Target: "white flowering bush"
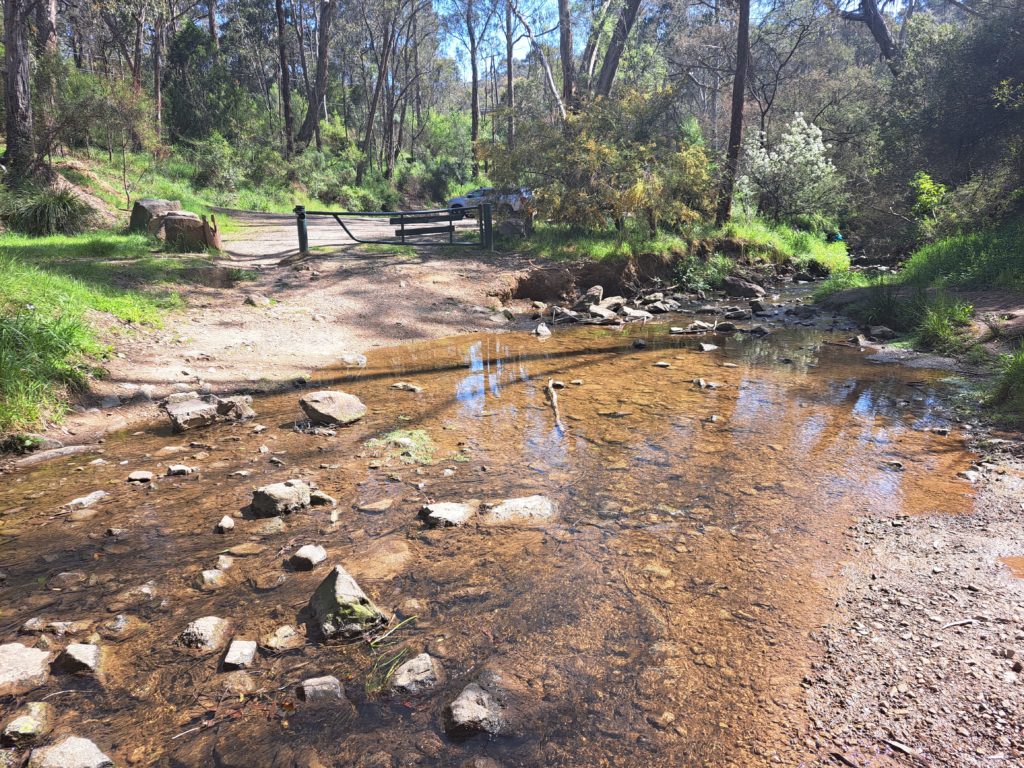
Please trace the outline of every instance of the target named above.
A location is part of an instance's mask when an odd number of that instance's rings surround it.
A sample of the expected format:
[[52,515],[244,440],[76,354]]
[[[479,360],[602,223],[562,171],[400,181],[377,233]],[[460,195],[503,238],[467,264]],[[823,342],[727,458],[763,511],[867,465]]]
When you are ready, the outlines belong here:
[[824,143],[821,130],[797,112],[793,121],[788,124],[774,146],[768,147],[766,135],[762,132],[748,136],[743,146],[743,174],[739,181],[740,194],[765,217],[777,221],[790,221],[815,217],[829,217],[837,212],[843,201],[843,180],[828,156],[829,145]]

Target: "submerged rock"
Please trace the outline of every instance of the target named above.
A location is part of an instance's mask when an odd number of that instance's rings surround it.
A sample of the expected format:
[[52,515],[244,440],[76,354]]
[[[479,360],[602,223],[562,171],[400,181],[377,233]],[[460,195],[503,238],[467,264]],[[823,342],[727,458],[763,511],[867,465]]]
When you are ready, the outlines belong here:
[[90,740],[74,736],[70,736],[55,744],[50,746],[33,750],[29,759],[28,768],[111,768],[115,763]]
[[226,586],[228,582],[226,574],[222,571],[218,569],[206,569],[197,574],[193,581],[193,586],[203,591],[212,591]]
[[434,527],[461,526],[476,514],[479,504],[475,502],[468,503],[450,502],[438,502],[423,506],[419,514],[428,524]]
[[198,619],[189,624],[181,634],[178,639],[179,644],[185,647],[209,652],[218,650],[226,644],[232,627],[230,621],[216,616],[207,616]]
[[16,712],[14,718],[8,722],[3,731],[2,738],[4,744],[19,747],[27,747],[47,734],[52,729],[53,713],[53,707],[47,702],[30,702]]
[[49,676],[51,654],[45,651],[28,647],[20,643],[0,644],[0,696],[22,694],[44,684]]
[[269,485],[258,488],[253,492],[251,507],[252,513],[258,517],[271,517],[300,510],[310,505],[311,499],[311,494],[309,486],[300,480],[291,480]]
[[366,414],[366,407],[356,396],[340,391],[320,391],[304,396],[300,401],[300,406],[311,421],[317,424],[325,425],[338,424],[349,424],[359,420]]
[[499,524],[523,522],[532,522],[546,520],[555,516],[556,510],[554,503],[548,497],[540,495],[507,499],[498,503],[485,505],[481,520],[486,524]]
[[404,663],[396,669],[392,677],[391,686],[393,690],[404,693],[413,694],[432,689],[444,682],[444,672],[441,664],[427,653],[422,653]]
[[319,586],[310,600],[309,607],[315,625],[325,639],[354,637],[381,625],[386,621],[385,617],[363,591],[343,566],[339,565],[334,567],[330,573]]
[[306,702],[315,702],[344,700],[345,697],[339,680],[333,676],[323,676],[316,678],[311,678],[303,681],[299,687],[299,694]]
[[551,337],[551,331],[546,324],[542,322],[538,324],[534,331],[535,335],[541,338]]
[[305,643],[305,639],[301,633],[294,627],[290,625],[283,625],[262,639],[262,644],[267,648],[274,651],[294,650],[302,647]]
[[503,707],[490,693],[475,683],[470,683],[462,691],[444,710],[444,729],[451,736],[467,736],[482,732],[497,736],[506,731],[508,726]]
[[87,508],[91,506],[109,495],[106,491],[98,490],[90,493],[85,496],[74,499],[65,504],[65,508],[74,510]]
[[210,425],[216,421],[218,413],[216,404],[196,398],[177,402],[170,402],[165,406],[165,410],[171,422],[173,429],[177,432],[183,432],[187,430]]
[[100,647],[94,644],[74,643],[67,646],[65,650],[56,660],[53,665],[54,671],[76,674],[94,674],[99,673],[102,659],[102,653]]

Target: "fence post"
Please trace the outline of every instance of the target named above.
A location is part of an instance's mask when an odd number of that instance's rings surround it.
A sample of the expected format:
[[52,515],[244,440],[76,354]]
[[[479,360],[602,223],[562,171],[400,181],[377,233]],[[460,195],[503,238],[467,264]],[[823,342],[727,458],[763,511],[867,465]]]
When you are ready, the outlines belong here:
[[483,229],[482,248],[486,250],[493,250],[492,208],[491,203],[484,203],[482,207],[483,219]]
[[299,244],[299,250],[301,254],[305,254],[309,252],[308,234],[305,209],[306,208],[300,205],[295,207],[294,212],[296,215],[296,220]]

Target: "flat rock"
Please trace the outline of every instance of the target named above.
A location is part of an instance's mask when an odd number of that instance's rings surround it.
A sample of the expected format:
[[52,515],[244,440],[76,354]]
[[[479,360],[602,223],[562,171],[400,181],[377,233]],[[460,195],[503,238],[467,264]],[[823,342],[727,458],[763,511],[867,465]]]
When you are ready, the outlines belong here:
[[111,768],[115,763],[106,755],[90,740],[74,736],[70,736],[50,746],[33,750],[29,759],[28,768]]
[[393,690],[404,693],[413,694],[432,689],[438,686],[444,682],[444,672],[441,664],[427,653],[422,653],[397,667],[390,682]]
[[387,498],[376,501],[356,505],[357,511],[373,514],[379,514],[389,510],[395,501],[392,499]]
[[49,677],[51,654],[45,651],[28,647],[20,643],[0,644],[0,696],[22,694],[44,684]]
[[525,523],[543,521],[553,518],[556,513],[555,505],[548,497],[540,495],[507,499],[497,503],[484,505],[484,510],[481,516],[481,521],[485,524]]
[[313,490],[310,494],[310,504],[314,506],[326,506],[333,507],[337,505],[337,500],[321,490]]
[[225,551],[228,554],[237,557],[247,557],[261,554],[266,548],[265,546],[254,542],[246,542],[232,547]]
[[262,536],[273,535],[285,532],[287,530],[287,526],[282,518],[278,516],[268,518],[264,519],[253,525],[249,532],[252,534]]
[[254,490],[251,504],[252,513],[258,517],[271,517],[300,510],[309,506],[311,493],[308,485],[300,480],[291,480],[283,482],[264,486]]
[[317,702],[346,700],[339,680],[333,676],[323,676],[304,680],[299,687],[299,694],[306,702]]
[[218,523],[215,529],[217,533],[227,533],[235,528],[235,520],[230,516],[224,515]]
[[66,650],[55,660],[52,670],[72,674],[97,674],[100,670],[102,655],[100,647],[94,644],[74,643],[67,646]]
[[225,670],[231,670],[244,669],[253,665],[256,659],[257,651],[257,645],[256,641],[235,639],[230,644],[223,660],[223,666]]
[[3,729],[2,738],[4,744],[23,748],[30,745],[47,734],[52,728],[54,713],[53,708],[48,702],[30,702],[15,712],[14,718],[9,721]]
[[150,471],[135,471],[129,474],[127,481],[131,483],[150,483],[154,478],[154,473]]
[[178,639],[179,644],[185,647],[209,652],[219,650],[227,643],[232,627],[230,621],[214,616],[207,616],[198,619],[189,624],[181,634]]
[[355,637],[384,623],[386,619],[343,566],[337,564],[319,586],[310,600],[309,607],[316,627],[326,639]]
[[165,410],[175,431],[180,432],[212,424],[216,421],[218,413],[216,403],[208,402],[197,398],[184,400],[180,402],[170,402],[165,406]]
[[736,297],[757,298],[765,295],[765,290],[760,286],[747,280],[733,276],[728,276],[722,280],[722,287],[727,295]]
[[438,502],[422,506],[419,514],[430,526],[437,527],[460,526],[464,524],[476,514],[479,507],[479,502],[462,503],[458,502]]
[[226,574],[222,571],[218,569],[204,569],[193,580],[193,586],[203,591],[213,591],[227,586],[228,582]]
[[173,464],[168,467],[166,472],[167,476],[182,476],[189,475],[195,472],[195,468],[181,464]]
[[470,683],[462,691],[444,710],[444,729],[451,736],[467,736],[479,733],[498,735],[504,732],[508,726],[503,709],[497,700],[488,692],[475,683]]
[[292,556],[290,560],[292,566],[298,570],[311,570],[327,558],[327,553],[323,546],[308,544],[299,548]]
[[355,396],[345,392],[328,390],[312,393],[301,398],[300,405],[307,417],[314,423],[323,425],[340,424],[349,424],[359,420],[366,414],[366,406]]

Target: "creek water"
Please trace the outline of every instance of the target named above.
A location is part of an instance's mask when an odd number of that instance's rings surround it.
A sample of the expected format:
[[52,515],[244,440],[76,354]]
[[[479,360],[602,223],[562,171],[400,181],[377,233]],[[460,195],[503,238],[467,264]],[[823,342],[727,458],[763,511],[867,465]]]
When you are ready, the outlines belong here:
[[[311,385],[356,393],[370,408],[366,418],[332,436],[295,432],[300,392],[257,398],[258,424],[221,424],[175,436],[164,426],[109,437],[99,450],[6,475],[0,489],[0,640],[60,645],[68,639],[18,634],[28,618],[84,622],[78,641],[91,636],[105,648],[102,679],[54,675],[44,687],[3,705],[50,696],[62,731],[92,738],[121,764],[175,766],[311,766],[460,765],[485,756],[505,766],[752,766],[794,761],[791,743],[800,726],[800,682],[815,657],[814,630],[829,620],[846,560],[845,531],[856,516],[962,512],[972,505],[971,486],[954,475],[972,462],[954,425],[948,437],[940,373],[868,362],[861,351],[832,343],[839,337],[817,329],[779,330],[768,336],[705,336],[720,348],[702,353],[695,338],[669,335],[667,325],[615,329],[591,327],[558,332],[547,340],[516,333],[456,337],[373,352],[365,368],[323,371]],[[233,620],[236,637],[259,639],[283,624],[298,625],[314,588],[332,564],[343,564],[378,605],[404,623],[381,644],[326,645],[310,640],[290,651],[262,651],[248,678],[221,671],[219,655],[195,656],[175,646],[174,639],[192,619],[212,614]],[[484,668],[499,669],[517,694],[510,734],[449,739],[442,727],[442,709]],[[416,514],[424,502],[502,498],[544,494],[557,504],[557,519],[534,525],[427,529]],[[295,477],[311,481],[339,501],[335,511],[319,506],[286,517],[281,527],[241,517],[227,536],[213,533],[219,518],[244,510],[254,487]],[[442,661],[447,680],[435,691],[415,696],[387,692],[388,662],[425,651]],[[294,696],[298,681],[330,673],[341,680],[351,705],[304,703]],[[191,581],[229,548],[248,543],[220,590],[200,592]],[[325,546],[329,560],[311,572],[292,572],[288,555],[307,542]],[[70,523],[60,506],[95,490],[106,490],[93,518]],[[559,381],[560,430],[544,389],[551,378]],[[132,470],[153,470],[157,480],[143,486],[125,482]],[[163,477],[171,463],[198,467],[192,476]],[[400,380],[423,387],[419,393],[392,388]]]

